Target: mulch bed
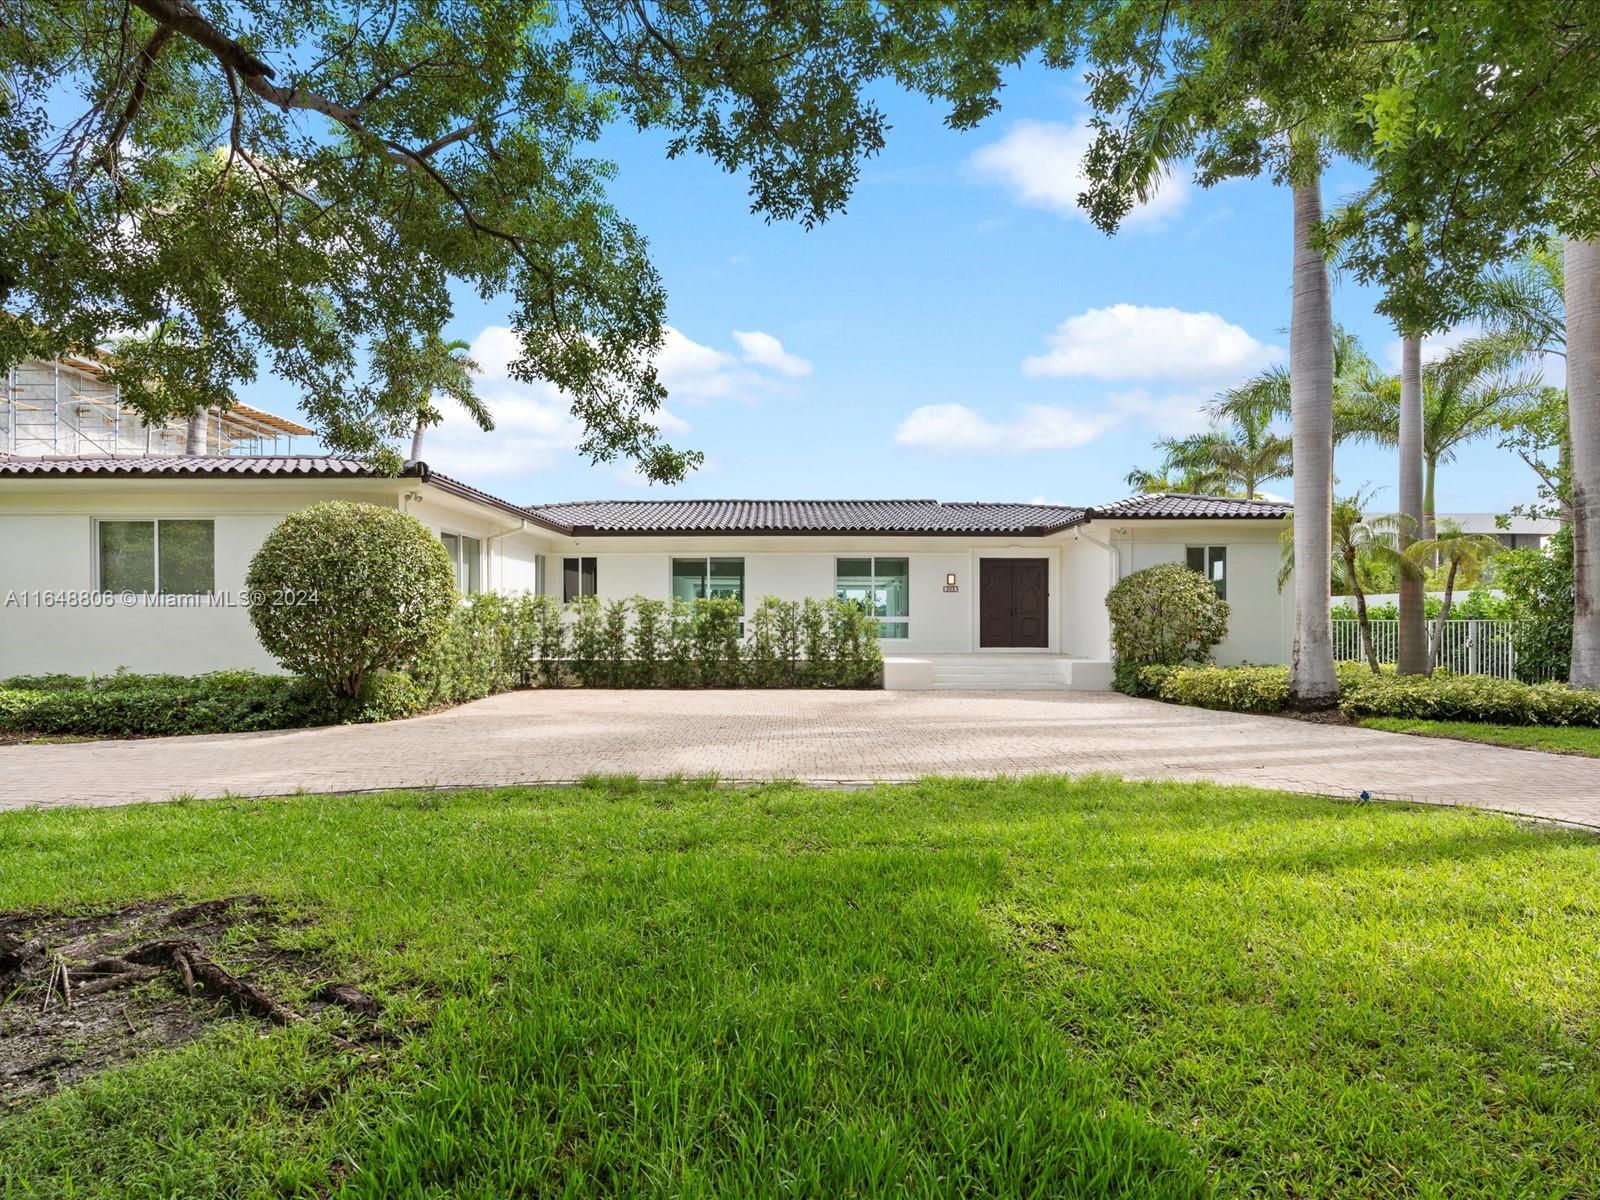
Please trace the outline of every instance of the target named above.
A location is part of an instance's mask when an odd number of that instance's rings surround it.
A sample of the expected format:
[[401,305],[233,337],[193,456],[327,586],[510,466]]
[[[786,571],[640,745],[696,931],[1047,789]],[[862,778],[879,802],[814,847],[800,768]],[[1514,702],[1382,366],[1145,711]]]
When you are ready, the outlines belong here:
[[[276,1025],[295,1024],[333,1005],[352,1016],[355,1036],[363,1042],[389,1036],[377,1022],[378,1005],[356,987],[329,979],[323,966],[310,956],[274,944],[274,934],[293,925],[259,897],[242,896],[192,903],[179,899],[144,902],[88,915],[36,912],[0,913],[0,1111],[36,1100],[117,1064],[197,1039],[214,1020],[240,1017]],[[283,1002],[266,983],[270,979],[314,996],[303,1012]],[[326,1036],[340,1049],[355,1049],[358,1043],[330,1030]]]

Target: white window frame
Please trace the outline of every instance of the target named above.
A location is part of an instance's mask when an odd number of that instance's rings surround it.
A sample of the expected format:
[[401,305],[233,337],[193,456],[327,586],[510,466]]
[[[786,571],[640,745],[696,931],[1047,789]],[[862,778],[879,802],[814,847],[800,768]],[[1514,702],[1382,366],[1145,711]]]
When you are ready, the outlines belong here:
[[[482,594],[487,590],[484,585],[487,578],[485,555],[485,539],[475,534],[466,533],[455,529],[441,528],[438,532],[442,543],[446,536],[456,538],[461,552],[460,557],[452,555],[452,565],[458,589],[463,596]],[[471,541],[477,544],[477,567],[478,587],[474,592],[462,587],[461,575],[466,564],[466,541]]]
[[[902,559],[906,561],[906,587],[907,613],[903,616],[880,616],[868,614],[878,625],[878,637],[880,641],[900,643],[910,641],[912,637],[911,596],[911,554],[851,554],[845,553],[834,555],[834,576],[830,596],[837,597],[839,585],[839,563],[845,559],[856,560],[865,559],[871,563],[870,586],[875,593],[878,585],[877,562],[880,558]],[[883,635],[882,628],[887,622],[902,625],[905,629],[904,638]]]
[[[94,591],[99,594],[112,594],[103,586],[99,529],[102,524],[122,524],[151,523],[153,527],[152,564],[153,592],[131,593],[143,596],[184,596],[207,597],[216,595],[216,516],[194,515],[171,515],[155,516],[138,514],[122,516],[92,518],[91,557],[91,577],[94,583]],[[212,527],[213,534],[212,557],[212,590],[207,593],[165,593],[161,587],[160,549],[161,523],[171,521],[208,522]]]
[[[1189,566],[1189,555],[1196,551],[1201,552],[1204,565],[1204,569],[1200,572],[1204,578],[1216,588],[1219,598],[1226,601],[1228,596],[1230,559],[1229,548],[1226,544],[1205,544],[1201,545],[1185,545],[1185,566]],[[1213,576],[1213,552],[1221,551],[1221,560],[1223,571],[1220,581]]]

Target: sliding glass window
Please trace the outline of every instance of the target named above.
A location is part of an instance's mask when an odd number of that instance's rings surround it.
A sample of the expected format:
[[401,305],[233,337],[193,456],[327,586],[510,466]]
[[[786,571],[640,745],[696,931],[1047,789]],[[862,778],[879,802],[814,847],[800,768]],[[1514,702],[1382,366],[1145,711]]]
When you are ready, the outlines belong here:
[[902,640],[909,637],[909,559],[904,557],[863,557],[836,559],[836,595],[839,600],[860,604],[869,615],[887,619],[879,621],[879,635],[881,639]]
[[101,521],[97,523],[99,590],[109,593],[177,595],[208,595],[215,590],[215,536],[213,520],[178,519],[174,520]]
[[744,560],[740,558],[695,558],[673,558],[671,588],[673,597],[691,601],[703,598],[727,598],[739,601],[742,607],[744,596]]

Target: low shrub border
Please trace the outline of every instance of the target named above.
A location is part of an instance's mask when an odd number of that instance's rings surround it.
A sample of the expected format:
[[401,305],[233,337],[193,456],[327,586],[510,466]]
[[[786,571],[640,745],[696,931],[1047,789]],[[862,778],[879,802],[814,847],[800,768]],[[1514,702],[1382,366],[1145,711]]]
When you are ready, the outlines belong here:
[[406,669],[368,677],[357,699],[336,699],[327,689],[299,676],[230,671],[194,676],[116,674],[97,678],[57,675],[0,680],[0,733],[51,736],[130,737],[253,731],[392,719],[521,687],[806,687],[869,688],[881,686],[882,660],[875,621],[855,605],[830,599],[789,602],[767,597],[746,618],[737,600],[663,601],[639,597],[606,602],[591,597],[563,606],[550,597],[483,595],[466,598],[455,607],[445,636]]
[[[1393,717],[1451,721],[1469,721],[1509,725],[1600,726],[1600,691],[1577,689],[1561,683],[1530,684],[1486,676],[1457,676],[1441,672],[1430,676],[1401,676],[1388,671],[1375,674],[1360,664],[1340,664],[1341,711],[1350,718]],[[1139,670],[1134,694],[1181,704],[1228,711],[1275,713],[1287,706],[1288,667],[1149,666]]]

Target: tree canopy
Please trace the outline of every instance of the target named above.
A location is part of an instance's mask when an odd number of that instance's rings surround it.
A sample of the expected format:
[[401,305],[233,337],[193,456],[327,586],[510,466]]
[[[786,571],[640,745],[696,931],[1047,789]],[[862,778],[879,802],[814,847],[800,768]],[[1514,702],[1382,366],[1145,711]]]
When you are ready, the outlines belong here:
[[615,118],[671,131],[670,153],[697,152],[749,175],[753,207],[773,217],[820,221],[844,204],[861,159],[882,145],[884,118],[863,94],[871,26],[860,7],[840,0],[777,5],[649,5],[628,0],[572,0],[559,9],[525,0],[286,0],[40,0],[0,24],[0,180],[8,197],[0,218],[0,361],[90,351],[121,338],[114,374],[129,404],[158,420],[212,404],[265,367],[302,391],[307,413],[330,448],[379,456],[417,420],[410,387],[389,375],[415,360],[452,315],[452,288],[509,296],[521,350],[512,375],[559,386],[586,430],[579,449],[596,461],[632,458],[651,479],[676,479],[699,458],[662,442],[653,418],[664,394],[652,361],[662,339],[665,296],[640,234],[605,198],[613,167],[589,154],[604,125]]

